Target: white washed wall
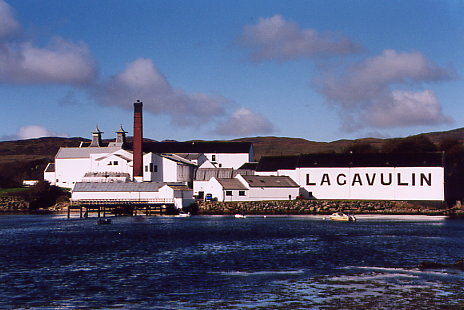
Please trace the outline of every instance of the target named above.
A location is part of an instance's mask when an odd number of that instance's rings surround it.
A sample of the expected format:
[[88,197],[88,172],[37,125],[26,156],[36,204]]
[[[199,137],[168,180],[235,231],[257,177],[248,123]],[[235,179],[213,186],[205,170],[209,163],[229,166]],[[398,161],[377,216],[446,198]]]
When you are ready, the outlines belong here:
[[55,172],[44,172],[44,180],[48,181],[51,185],[56,185],[56,176]]
[[[92,154],[91,159],[91,166],[92,164],[91,172],[109,172],[130,173],[132,176],[132,169],[129,168],[129,164],[127,160],[118,156],[114,155],[109,155],[103,159],[97,160]],[[116,165],[113,163],[117,163]]]
[[252,201],[275,200],[286,200],[295,199],[299,194],[299,187],[289,188],[283,188],[265,187],[259,188],[261,187],[251,187],[249,191],[248,201]]
[[162,158],[163,176],[163,182],[177,182],[177,163],[174,161],[170,160],[166,158]]
[[[313,196],[318,199],[348,199],[371,200],[444,200],[444,169],[441,167],[404,167],[390,168],[376,167],[374,168],[301,168],[297,169],[298,175],[297,183],[309,192],[312,192]],[[309,180],[306,178],[309,174]]]
[[205,198],[208,194],[212,194],[213,199],[214,198],[217,198],[218,201],[223,201],[224,199],[223,187],[222,186],[217,180],[217,179],[213,177],[209,180],[207,185],[205,189]]
[[[243,165],[245,163],[246,163],[250,161],[250,155],[247,153],[207,153],[203,154],[208,158],[209,161],[214,162],[221,164],[221,168],[232,168],[237,169]],[[215,161],[212,160],[213,155],[215,155]]]
[[71,159],[55,159],[55,171],[57,180],[56,185],[61,187],[72,188],[75,182],[80,182],[85,174],[91,170],[90,158],[75,158]]

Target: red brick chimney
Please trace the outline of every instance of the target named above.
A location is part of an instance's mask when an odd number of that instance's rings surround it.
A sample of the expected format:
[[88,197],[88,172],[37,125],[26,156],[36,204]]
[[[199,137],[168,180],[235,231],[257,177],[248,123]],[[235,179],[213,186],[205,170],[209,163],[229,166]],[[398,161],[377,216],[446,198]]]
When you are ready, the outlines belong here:
[[143,177],[143,155],[142,144],[143,136],[142,117],[142,113],[143,103],[138,99],[134,104],[134,125],[133,148],[133,178],[139,177]]

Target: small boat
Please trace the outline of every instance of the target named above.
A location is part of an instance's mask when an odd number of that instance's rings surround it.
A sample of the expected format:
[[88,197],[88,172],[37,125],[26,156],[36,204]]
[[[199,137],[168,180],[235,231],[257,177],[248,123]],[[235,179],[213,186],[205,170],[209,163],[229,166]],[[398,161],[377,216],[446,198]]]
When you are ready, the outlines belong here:
[[112,223],[111,219],[107,218],[100,218],[97,223],[99,225],[111,224]]
[[344,213],[340,212],[336,212],[329,216],[330,220],[335,221],[356,221],[356,218],[352,215],[348,215]]
[[235,214],[234,217],[237,218],[246,218],[246,216],[242,214]]
[[189,217],[191,216],[190,212],[185,212],[181,211],[180,213],[179,211],[178,217]]

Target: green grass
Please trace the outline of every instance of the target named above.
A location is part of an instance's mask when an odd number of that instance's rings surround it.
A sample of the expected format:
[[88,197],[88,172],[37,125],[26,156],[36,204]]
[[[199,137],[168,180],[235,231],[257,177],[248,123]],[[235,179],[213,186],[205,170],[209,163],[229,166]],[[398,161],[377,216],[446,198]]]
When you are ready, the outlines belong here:
[[28,190],[28,188],[22,187],[18,188],[0,188],[0,195],[9,194],[13,194],[19,192],[23,192]]

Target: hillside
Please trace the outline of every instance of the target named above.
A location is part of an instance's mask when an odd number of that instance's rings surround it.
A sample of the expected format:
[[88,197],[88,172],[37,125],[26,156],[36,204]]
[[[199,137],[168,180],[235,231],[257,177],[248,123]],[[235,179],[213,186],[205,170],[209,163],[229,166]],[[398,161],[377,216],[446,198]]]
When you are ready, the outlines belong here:
[[[403,139],[386,139],[368,138],[352,140],[341,140],[330,142],[319,142],[311,141],[300,138],[278,137],[250,137],[232,140],[230,141],[245,142],[249,142],[253,143],[255,151],[255,159],[258,160],[263,156],[289,155],[309,153],[338,153],[346,151],[351,148],[361,148],[375,151],[379,150],[387,143],[394,141],[399,141]],[[51,137],[45,137],[43,138],[0,142],[0,166],[6,167],[17,166],[19,170],[23,169],[27,170],[24,177],[29,178],[35,178],[39,176],[47,163],[52,161],[60,146],[61,147],[74,147],[79,146],[80,142],[90,140],[78,137],[69,138]],[[464,128],[449,131],[426,133],[414,136],[415,137],[426,137],[437,146],[443,141],[449,139],[454,139],[462,141],[464,136]],[[6,170],[0,168],[0,173]],[[147,138],[146,141],[155,141]],[[131,136],[127,139],[131,142]]]

